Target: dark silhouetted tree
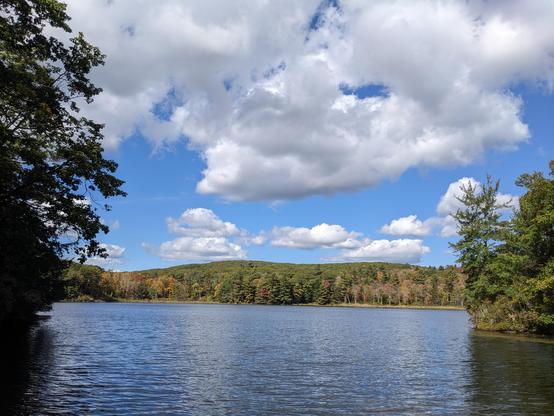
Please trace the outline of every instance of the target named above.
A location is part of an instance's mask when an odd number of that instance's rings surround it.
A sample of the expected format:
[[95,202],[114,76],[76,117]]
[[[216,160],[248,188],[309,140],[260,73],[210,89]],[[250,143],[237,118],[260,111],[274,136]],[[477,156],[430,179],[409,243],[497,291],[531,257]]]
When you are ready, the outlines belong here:
[[65,33],[71,33],[65,5],[55,0],[1,0],[0,5],[0,280],[0,323],[9,318],[32,316],[35,311],[46,307],[60,295],[59,285],[64,256],[72,252],[82,261],[88,256],[101,255],[103,251],[96,240],[97,233],[109,230],[100,220],[98,209],[110,209],[94,201],[125,194],[121,189],[122,181],[113,176],[117,166],[115,162],[103,158],[101,125],[79,114],[79,108],[89,103],[101,90],[90,81],[88,76],[92,68],[102,64],[104,57],[98,49],[87,42],[81,33],[65,41]]

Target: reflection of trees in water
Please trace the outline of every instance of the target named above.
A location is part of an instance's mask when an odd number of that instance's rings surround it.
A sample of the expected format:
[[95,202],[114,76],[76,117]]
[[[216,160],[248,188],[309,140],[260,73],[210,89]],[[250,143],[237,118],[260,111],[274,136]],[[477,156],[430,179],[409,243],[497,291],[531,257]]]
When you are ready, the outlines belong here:
[[2,345],[2,371],[0,371],[1,394],[0,407],[0,414],[23,414],[36,412],[39,398],[52,363],[53,357],[53,335],[51,329],[41,321],[46,321],[50,316],[41,316],[33,326],[25,330],[18,330],[4,334]]
[[[89,345],[94,339],[85,340],[75,335],[75,326],[56,327],[53,322],[42,322],[24,334],[3,334],[3,351],[0,373],[1,382],[0,415],[62,413],[89,414],[103,405],[113,410],[114,400],[128,400],[127,389],[137,390],[136,407],[152,405],[152,396],[140,389],[134,376],[136,361],[128,361],[121,363],[128,381],[108,380],[109,389],[101,387],[107,375],[115,373],[114,360],[125,360],[125,356],[115,354],[103,364],[97,356],[88,358],[88,365],[102,365],[101,369],[88,375],[85,370],[87,360],[74,345]],[[430,388],[443,399],[438,405],[426,391],[426,399],[419,396],[429,412],[456,414],[554,414],[554,344],[535,343],[519,338],[487,336],[474,333],[469,336],[469,353],[465,354],[467,348],[442,358],[439,364],[434,354],[441,354],[442,346],[416,365],[420,377],[427,364],[449,368],[452,373],[424,374],[428,384],[423,384],[419,376],[412,388],[421,391]],[[268,318],[260,316],[259,321],[248,321],[252,327],[238,325],[232,320],[215,320],[218,324],[205,327],[200,320],[192,320],[176,334],[173,328],[170,332],[175,338],[164,337],[169,342],[165,346],[173,360],[170,365],[156,368],[164,373],[150,372],[150,380],[145,379],[146,389],[149,382],[179,383],[172,386],[174,390],[165,391],[165,406],[177,405],[180,409],[209,408],[228,409],[234,399],[241,410],[251,405],[254,395],[299,392],[286,383],[294,379],[290,373],[280,386],[267,384],[275,377],[272,371],[284,371],[283,357],[272,355],[273,348],[262,349],[252,340],[261,334],[255,331]],[[314,327],[314,345],[310,344],[312,335],[305,338],[307,349],[323,347],[321,327]],[[454,390],[446,390],[452,383],[445,382],[445,374],[455,379]],[[232,368],[240,368],[246,375],[239,380]],[[324,376],[320,381],[314,380],[314,385],[323,386],[330,380]],[[398,395],[394,400],[404,403],[410,393]],[[212,372],[214,361],[227,370]],[[408,352],[417,348],[416,344],[410,344],[400,350]],[[295,373],[297,377],[312,370],[308,367]],[[256,404],[258,412],[263,412],[264,405]],[[412,327],[414,334],[427,332]],[[334,332],[330,332],[323,337],[330,340]],[[256,374],[255,380],[250,380],[248,374]],[[74,336],[69,342],[66,338],[69,333]],[[398,377],[406,376],[404,371],[399,371]],[[173,402],[176,394],[182,402]],[[285,362],[293,362],[294,358],[289,357]],[[383,351],[392,352],[388,345]],[[173,345],[179,345],[178,349],[171,350]],[[245,343],[239,341],[254,337]],[[153,369],[141,370],[146,374]],[[307,397],[304,389],[300,396]],[[420,340],[427,344],[429,338]],[[248,356],[246,364],[241,359]],[[397,357],[412,358],[392,354]],[[467,401],[463,404],[462,395]]]
[[472,414],[554,414],[554,344],[539,343],[515,338],[487,336],[476,333],[471,336],[470,344],[471,354],[471,379],[469,387],[470,393],[470,406]]

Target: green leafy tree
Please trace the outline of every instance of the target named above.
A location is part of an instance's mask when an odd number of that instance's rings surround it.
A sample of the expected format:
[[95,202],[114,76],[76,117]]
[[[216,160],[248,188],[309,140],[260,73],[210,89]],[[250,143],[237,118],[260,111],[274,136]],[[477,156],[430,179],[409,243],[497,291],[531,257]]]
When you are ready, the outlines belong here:
[[80,107],[89,103],[101,90],[87,78],[92,68],[102,64],[104,57],[98,49],[87,42],[81,33],[69,38],[70,29],[65,5],[55,0],[1,0],[0,5],[0,199],[0,324],[9,318],[28,317],[38,310],[46,307],[60,295],[60,277],[64,257],[73,252],[81,261],[90,256],[104,254],[95,237],[100,232],[107,232],[108,228],[100,221],[98,209],[110,209],[94,201],[125,194],[121,189],[122,182],[113,175],[117,167],[115,162],[103,158],[101,125],[79,114]]
[[[464,196],[460,199],[467,207],[456,214],[461,239],[452,245],[459,255],[459,262],[467,273],[466,292],[469,310],[478,328],[554,334],[554,180],[547,178],[541,171],[519,176],[516,184],[526,189],[526,193],[519,199],[519,207],[510,221],[502,220],[499,211],[506,206],[497,203],[498,182],[494,185],[488,180],[481,194],[473,187],[464,188]],[[550,162],[550,176],[554,176],[554,162]]]
[[[535,325],[540,332],[554,333],[554,180],[546,177],[540,172],[536,172],[529,174],[522,174],[515,183],[526,189],[526,193],[520,198],[520,208],[513,220],[513,237],[510,241],[510,250],[517,260],[518,274],[525,277],[525,286],[528,290],[530,298],[525,300],[531,303]],[[550,176],[554,178],[554,160],[549,164]]]
[[96,266],[73,263],[64,271],[63,275],[65,294],[65,298],[70,299],[84,298],[88,299],[103,298],[104,294],[100,284],[101,276],[103,271],[100,267]]

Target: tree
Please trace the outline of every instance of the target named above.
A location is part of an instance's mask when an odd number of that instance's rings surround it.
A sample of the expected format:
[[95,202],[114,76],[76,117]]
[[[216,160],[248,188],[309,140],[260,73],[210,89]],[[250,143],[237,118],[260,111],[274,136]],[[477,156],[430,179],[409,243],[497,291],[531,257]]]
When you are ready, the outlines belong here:
[[[466,290],[469,311],[477,327],[484,329],[503,330],[554,334],[554,180],[546,178],[540,171],[519,176],[516,184],[526,189],[526,193],[519,199],[519,208],[510,220],[501,220],[499,210],[507,205],[497,203],[498,182],[493,186],[489,178],[481,193],[477,193],[474,187],[465,188],[461,201],[467,206],[456,214],[461,240],[451,245],[459,254],[459,262],[467,273]],[[550,164],[550,176],[554,176],[554,160]]]
[[[458,224],[458,233],[461,239],[449,245],[458,253],[458,261],[467,275],[466,286],[466,291],[469,299],[476,305],[487,298],[494,297],[498,289],[488,277],[491,277],[485,271],[496,254],[496,248],[502,238],[507,225],[506,221],[501,220],[501,210],[509,207],[509,203],[499,203],[497,198],[499,186],[499,180],[494,184],[489,176],[480,191],[477,185],[467,184],[462,187],[463,194],[458,200],[463,203],[464,208],[459,210],[453,215]],[[468,306],[472,306],[471,302]]]
[[[532,305],[534,323],[538,331],[550,334],[554,333],[554,180],[546,178],[540,171],[529,174],[523,174],[517,179],[516,184],[526,189],[526,193],[520,199],[520,207],[513,220],[513,237],[509,241],[510,251],[517,260],[516,264],[518,274],[525,277],[525,286],[528,290],[529,300]],[[549,163],[550,177],[554,177],[554,160]]]
[[103,157],[101,125],[79,114],[80,106],[89,104],[100,91],[88,78],[91,69],[102,64],[104,57],[98,49],[87,42],[81,33],[67,40],[64,33],[71,33],[65,5],[55,0],[0,0],[0,198],[0,324],[8,319],[28,317],[38,310],[46,307],[60,295],[60,276],[64,263],[63,259],[73,252],[81,262],[88,256],[104,254],[95,236],[100,232],[108,232],[108,228],[101,222],[98,211],[110,207],[95,201],[125,195],[121,188],[123,182],[115,177],[116,163]]
[[332,299],[332,285],[330,281],[328,280],[322,280],[320,286],[319,295],[317,299],[317,303],[321,305],[326,305],[331,303]]
[[100,285],[101,277],[103,271],[99,266],[83,265],[77,263],[73,263],[68,268],[64,270],[63,277],[64,281],[65,297],[69,299],[85,298],[88,299],[98,299],[106,297]]

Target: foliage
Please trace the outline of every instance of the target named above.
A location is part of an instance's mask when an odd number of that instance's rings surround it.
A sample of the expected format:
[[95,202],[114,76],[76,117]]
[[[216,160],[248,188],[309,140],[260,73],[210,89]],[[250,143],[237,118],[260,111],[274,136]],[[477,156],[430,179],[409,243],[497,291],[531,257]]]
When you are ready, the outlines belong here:
[[[554,334],[554,180],[546,178],[541,172],[521,175],[515,183],[527,192],[519,199],[519,207],[510,220],[502,220],[499,210],[503,207],[497,203],[498,183],[494,186],[488,181],[481,194],[476,194],[475,189],[465,188],[461,200],[466,207],[455,215],[459,225],[460,240],[451,246],[459,253],[459,262],[468,275],[467,288],[468,308],[478,328]],[[554,160],[550,164],[550,177],[554,176]]]
[[[252,261],[230,261],[205,264],[188,265],[137,272],[105,272],[91,266],[72,265],[65,273],[66,295],[69,300],[85,296],[103,300],[166,300],[235,303],[280,304],[368,304],[393,305],[463,306],[464,276],[454,267],[440,268],[381,263],[309,264],[289,264]],[[90,276],[94,276],[96,284],[90,284]]]
[[506,221],[501,221],[501,210],[507,208],[508,204],[499,204],[497,200],[499,181],[493,184],[489,176],[480,191],[477,186],[470,183],[462,187],[463,195],[459,200],[464,204],[465,209],[459,210],[453,215],[459,226],[458,233],[461,238],[450,246],[458,253],[458,262],[467,274],[466,291],[470,305],[477,303],[494,296],[498,294],[499,287],[495,285],[487,269],[496,255],[496,247],[507,225]]
[[2,202],[0,209],[0,324],[7,318],[26,317],[47,306],[60,295],[59,279],[63,264],[62,257],[68,253],[75,252],[79,258],[101,254],[102,250],[95,238],[100,231],[108,232],[97,212],[99,207],[95,200],[124,194],[120,188],[123,182],[113,176],[117,166],[114,162],[103,158],[101,125],[79,114],[79,107],[90,102],[101,90],[88,79],[91,69],[103,63],[104,57],[97,48],[87,43],[82,34],[69,38],[70,30],[64,4],[54,0],[1,0],[0,5],[0,195]]

